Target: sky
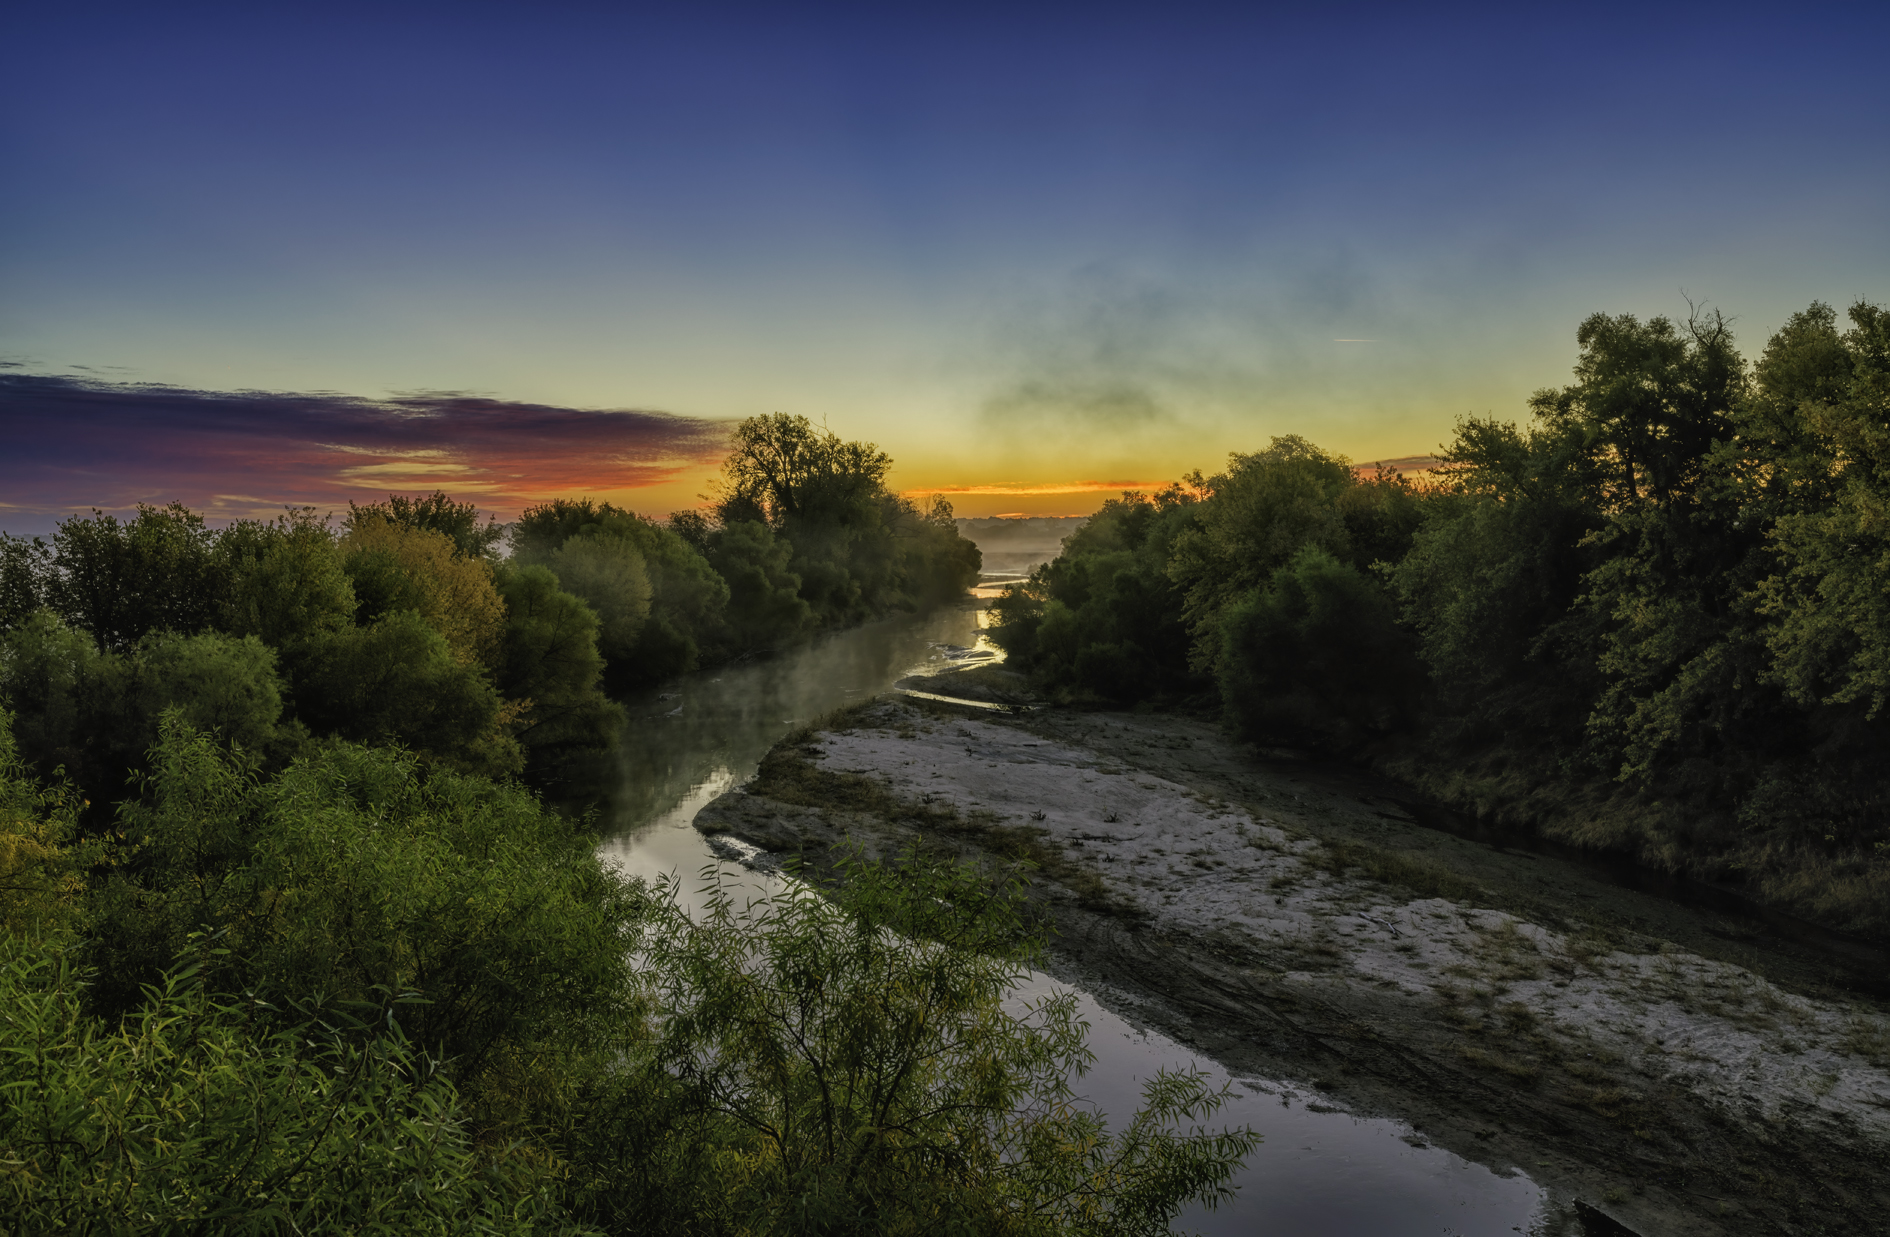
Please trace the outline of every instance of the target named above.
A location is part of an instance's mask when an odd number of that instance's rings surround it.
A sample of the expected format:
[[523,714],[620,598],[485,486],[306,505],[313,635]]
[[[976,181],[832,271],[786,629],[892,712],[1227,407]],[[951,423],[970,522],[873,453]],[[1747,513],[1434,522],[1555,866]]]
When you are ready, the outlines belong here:
[[121,5],[19,2],[10,7],[0,133],[0,527],[39,532],[70,511],[180,499],[219,518],[439,486],[511,515],[528,502],[588,492],[655,515],[700,502],[730,420],[773,411],[801,414],[891,452],[896,487],[948,495],[963,515],[1083,513],[1120,487],[1154,485],[1291,433],[1361,461],[1434,452],[1463,414],[1520,417],[1529,392],[1568,380],[1579,320],[1596,311],[1685,317],[1690,299],[1730,314],[1747,353],[1807,303],[1890,299],[1890,133],[1882,88],[1890,6],[868,5],[343,4]]

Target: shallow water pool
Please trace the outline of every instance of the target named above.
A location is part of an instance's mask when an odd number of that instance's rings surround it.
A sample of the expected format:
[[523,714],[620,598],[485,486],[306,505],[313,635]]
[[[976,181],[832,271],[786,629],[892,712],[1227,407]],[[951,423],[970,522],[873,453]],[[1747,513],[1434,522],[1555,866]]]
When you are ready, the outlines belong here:
[[[1217,1211],[1191,1210],[1176,1227],[1212,1235],[1269,1234],[1275,1237],[1498,1237],[1535,1230],[1543,1214],[1544,1192],[1525,1176],[1503,1176],[1426,1143],[1400,1122],[1325,1110],[1319,1095],[1275,1080],[1238,1078],[1174,1041],[1139,1029],[1086,994],[1079,995],[1096,1064],[1082,1079],[1078,1091],[1106,1113],[1125,1118],[1138,1105],[1141,1082],[1162,1066],[1199,1068],[1217,1083],[1232,1082],[1237,1097],[1216,1116],[1217,1123],[1251,1125],[1266,1137],[1237,1178],[1238,1197]],[[657,693],[627,702],[632,714],[615,758],[618,776],[599,853],[622,871],[645,877],[676,876],[684,906],[692,906],[705,869],[737,884],[771,880],[715,855],[691,823],[700,808],[753,773],[762,755],[795,725],[880,693],[909,673],[936,673],[982,644],[979,611],[969,608],[864,627],[767,661],[688,676]],[[1038,974],[1019,989],[1020,1000],[1059,987],[1057,980]]]

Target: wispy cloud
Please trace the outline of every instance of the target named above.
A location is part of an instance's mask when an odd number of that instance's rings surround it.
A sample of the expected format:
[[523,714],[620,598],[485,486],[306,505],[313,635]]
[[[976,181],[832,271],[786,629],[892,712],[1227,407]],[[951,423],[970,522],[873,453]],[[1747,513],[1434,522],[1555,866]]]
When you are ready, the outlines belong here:
[[[1311,394],[1332,388],[1334,354],[1320,339],[1331,329],[1359,330],[1387,313],[1377,282],[1350,249],[1291,254],[1265,281],[1096,262],[1017,297],[992,314],[986,325],[985,363],[996,376],[981,403],[987,427],[1032,435],[1076,426],[1153,441],[1230,416],[1245,417],[1280,404],[1305,406]],[[1355,346],[1381,344],[1382,338],[1350,335],[1330,340]]]
[[618,492],[659,484],[720,460],[727,428],[720,422],[642,410],[585,410],[499,400],[456,393],[413,393],[378,401],[330,393],[211,392],[10,373],[0,375],[0,509],[9,513],[8,526],[26,523],[12,513],[51,516],[92,507],[120,511],[141,502],[182,501],[213,516],[232,517],[271,513],[285,503],[333,507],[392,491],[444,489],[507,517],[534,500],[580,492]]

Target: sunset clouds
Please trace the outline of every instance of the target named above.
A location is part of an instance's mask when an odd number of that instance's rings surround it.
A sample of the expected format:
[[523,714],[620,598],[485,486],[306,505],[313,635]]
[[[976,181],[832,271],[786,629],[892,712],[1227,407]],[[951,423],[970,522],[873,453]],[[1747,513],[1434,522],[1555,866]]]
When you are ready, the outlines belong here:
[[[1699,302],[1730,314],[1748,353],[1810,302],[1890,297],[1890,143],[1879,83],[1890,7],[1510,6],[1308,5],[980,6],[471,5],[170,6],[90,0],[10,10],[8,72],[0,76],[0,374],[109,376],[141,389],[69,383],[8,392],[72,421],[0,446],[15,511],[190,494],[231,512],[249,504],[461,483],[500,510],[579,484],[658,515],[699,501],[713,425],[768,412],[799,414],[890,453],[900,489],[948,493],[966,514],[1092,510],[1126,480],[1141,489],[1293,434],[1360,461],[1438,451],[1462,416],[1526,418],[1531,392],[1568,380],[1579,323],[1595,311],[1683,317]],[[350,397],[190,395],[203,391],[348,392]],[[505,403],[393,395],[475,390]],[[667,409],[688,421],[577,409]]]
[[620,494],[697,476],[719,463],[725,446],[723,423],[639,410],[594,411],[504,401],[451,393],[415,394],[375,401],[334,394],[221,393],[96,383],[64,377],[0,375],[0,520],[11,532],[43,527],[75,509],[123,510],[142,502],[180,501],[213,517],[268,515],[291,503],[332,509],[397,491],[447,490],[507,518],[532,501],[567,494]]

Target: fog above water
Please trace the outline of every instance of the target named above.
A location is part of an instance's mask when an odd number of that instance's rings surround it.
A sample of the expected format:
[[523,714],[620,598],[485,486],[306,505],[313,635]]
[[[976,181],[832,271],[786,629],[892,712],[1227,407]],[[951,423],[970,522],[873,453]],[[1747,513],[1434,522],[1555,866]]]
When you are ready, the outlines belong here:
[[[1233,1204],[1216,1212],[1190,1211],[1176,1227],[1218,1237],[1262,1233],[1277,1237],[1400,1237],[1406,1235],[1492,1237],[1535,1230],[1543,1211],[1543,1193],[1525,1176],[1504,1177],[1431,1145],[1400,1122],[1313,1110],[1320,1097],[1296,1085],[1261,1079],[1231,1079],[1219,1066],[1165,1037],[1144,1032],[1085,993],[1079,996],[1096,1062],[1078,1090],[1107,1113],[1124,1118],[1137,1106],[1141,1082],[1162,1066],[1201,1068],[1216,1082],[1232,1081],[1238,1097],[1218,1114],[1216,1122],[1253,1125],[1267,1138],[1235,1180],[1241,1191]],[[752,775],[763,754],[796,726],[882,693],[907,674],[940,672],[952,664],[940,646],[979,646],[983,612],[970,606],[892,620],[834,635],[786,655],[695,674],[625,702],[630,716],[615,758],[615,788],[605,807],[607,831],[599,853],[627,875],[676,877],[683,906],[698,907],[705,874],[742,887],[761,888],[773,880],[715,856],[691,823],[701,807]],[[1033,975],[1019,990],[1019,1000],[1063,986],[1049,976]]]
[[985,573],[1010,573],[1027,574],[1036,567],[1057,557],[1063,540],[1087,523],[1087,516],[959,518],[956,523],[960,535],[978,544],[983,557]]

